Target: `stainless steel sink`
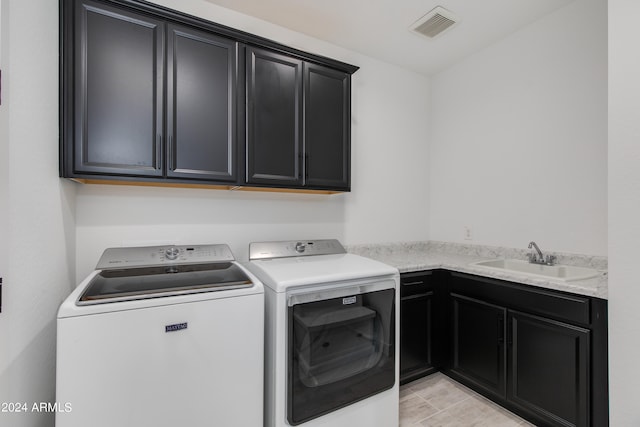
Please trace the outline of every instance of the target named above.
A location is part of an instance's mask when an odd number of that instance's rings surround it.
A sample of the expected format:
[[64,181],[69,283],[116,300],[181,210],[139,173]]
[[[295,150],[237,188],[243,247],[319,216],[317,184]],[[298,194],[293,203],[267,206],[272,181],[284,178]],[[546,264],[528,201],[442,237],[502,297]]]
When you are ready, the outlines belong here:
[[569,281],[582,280],[599,276],[598,270],[590,268],[565,265],[560,264],[552,265],[534,264],[527,261],[515,259],[493,259],[495,260],[482,261],[470,264],[477,266],[496,270],[507,271],[523,274],[536,276],[540,276],[558,280]]

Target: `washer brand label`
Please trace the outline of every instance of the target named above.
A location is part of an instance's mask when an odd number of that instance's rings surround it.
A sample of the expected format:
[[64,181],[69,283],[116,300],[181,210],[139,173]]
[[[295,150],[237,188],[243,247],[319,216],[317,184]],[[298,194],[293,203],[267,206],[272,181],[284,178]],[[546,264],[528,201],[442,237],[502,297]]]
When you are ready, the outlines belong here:
[[172,332],[187,329],[188,325],[187,321],[183,323],[179,323],[177,324],[167,325],[165,327],[165,332]]
[[342,303],[344,305],[353,304],[357,302],[357,298],[356,296],[353,296],[349,297],[343,298]]

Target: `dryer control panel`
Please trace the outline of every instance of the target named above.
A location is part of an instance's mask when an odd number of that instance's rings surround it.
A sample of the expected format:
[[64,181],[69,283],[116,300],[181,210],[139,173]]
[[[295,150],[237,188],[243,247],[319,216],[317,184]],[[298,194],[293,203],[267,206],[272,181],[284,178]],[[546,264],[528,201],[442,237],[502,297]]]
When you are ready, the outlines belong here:
[[249,256],[250,260],[267,259],[306,256],[341,254],[347,253],[345,249],[339,241],[335,239],[326,239],[322,240],[309,240],[287,241],[265,242],[255,242],[250,244],[249,251]]
[[138,247],[127,247],[109,248],[105,250],[96,267],[97,270],[105,270],[138,267],[147,267],[178,264],[201,264],[217,262],[234,261],[235,259],[228,245],[224,244],[212,244],[210,245],[176,245],[160,246]]

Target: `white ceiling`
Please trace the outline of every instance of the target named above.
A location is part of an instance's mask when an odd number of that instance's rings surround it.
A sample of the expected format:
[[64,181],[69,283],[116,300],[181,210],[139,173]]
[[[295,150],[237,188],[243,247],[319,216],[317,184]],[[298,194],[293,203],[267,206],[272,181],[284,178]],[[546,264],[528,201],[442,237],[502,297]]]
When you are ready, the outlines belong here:
[[[207,0],[213,3],[329,42],[424,74],[434,73],[479,50],[497,41],[515,31],[566,5],[575,0],[350,0]],[[442,6],[457,15],[459,23],[433,40],[409,32],[409,26],[436,6]]]

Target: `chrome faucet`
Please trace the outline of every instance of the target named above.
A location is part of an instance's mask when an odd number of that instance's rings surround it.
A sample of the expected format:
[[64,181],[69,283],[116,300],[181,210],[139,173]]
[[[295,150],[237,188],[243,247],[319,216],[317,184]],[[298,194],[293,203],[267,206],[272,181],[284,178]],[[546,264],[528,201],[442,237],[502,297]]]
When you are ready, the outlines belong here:
[[534,249],[538,254],[532,253],[528,254],[529,263],[552,265],[556,262],[556,256],[550,255],[544,256],[542,252],[538,246],[534,241],[531,241],[528,246],[529,249]]

